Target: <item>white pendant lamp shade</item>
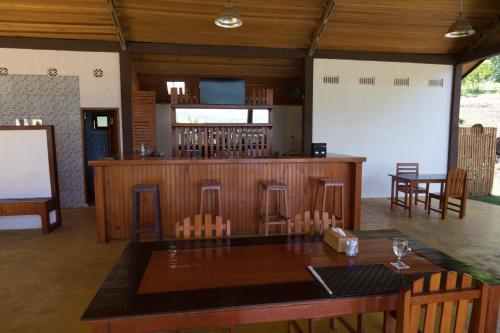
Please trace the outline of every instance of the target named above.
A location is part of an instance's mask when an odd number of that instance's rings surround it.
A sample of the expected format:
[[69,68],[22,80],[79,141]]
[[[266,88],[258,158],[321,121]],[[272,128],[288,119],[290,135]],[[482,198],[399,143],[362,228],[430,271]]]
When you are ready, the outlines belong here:
[[462,0],[461,0],[460,5],[460,13],[457,19],[456,20],[450,27],[445,35],[445,37],[450,38],[458,38],[470,36],[475,34],[475,31],[467,20],[463,14],[462,9]]
[[220,13],[216,19],[215,22],[216,25],[223,28],[237,28],[241,26],[242,26],[243,22],[240,17],[238,13],[234,8],[230,2],[231,1],[228,1],[225,7]]

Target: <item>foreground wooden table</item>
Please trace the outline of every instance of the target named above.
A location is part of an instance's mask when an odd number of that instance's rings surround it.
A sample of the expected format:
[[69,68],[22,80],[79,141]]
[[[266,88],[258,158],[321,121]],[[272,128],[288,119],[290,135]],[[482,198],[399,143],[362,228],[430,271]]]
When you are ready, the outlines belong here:
[[[321,238],[276,236],[264,238],[239,238],[221,241],[201,241],[132,243],[128,246],[86,310],[81,320],[90,323],[94,332],[145,332],[189,330],[230,327],[245,324],[314,318],[318,319],[351,314],[396,310],[397,293],[377,295],[360,294],[354,297],[329,298],[325,290],[307,271],[307,264],[317,267],[330,266],[348,266],[370,264],[383,264],[392,269],[388,262],[395,260],[391,248],[392,237],[405,235],[393,230],[357,232],[360,239],[360,251],[357,257],[349,258],[324,245]],[[415,275],[444,270],[454,270],[460,273],[467,273],[490,284],[490,290],[487,320],[487,332],[495,332],[499,308],[500,280],[486,273],[458,261],[424,244],[409,238],[413,251],[403,259],[412,269],[403,271],[405,279],[411,280]]]
[[[231,221],[232,235],[258,234],[259,183],[264,182],[282,182],[286,184],[291,217],[312,209],[314,192],[318,179],[326,177],[343,180],[345,195],[344,220],[347,228],[358,230],[360,223],[360,209],[362,165],[366,158],[343,155],[330,155],[326,158],[274,158],[252,159],[132,159],[91,161],[90,165],[94,166],[96,214],[99,241],[104,242],[115,239],[130,239],[131,227],[131,215],[132,187],[137,184],[159,184],[164,237],[174,237],[175,223],[199,212],[200,188],[201,182],[206,180],[220,182],[222,186],[222,217]],[[151,203],[147,196],[142,205],[145,209],[143,213],[147,217],[150,212]],[[330,194],[329,194],[327,211],[332,212]],[[340,196],[336,195],[336,202],[340,206]],[[208,200],[213,200],[211,193]]]

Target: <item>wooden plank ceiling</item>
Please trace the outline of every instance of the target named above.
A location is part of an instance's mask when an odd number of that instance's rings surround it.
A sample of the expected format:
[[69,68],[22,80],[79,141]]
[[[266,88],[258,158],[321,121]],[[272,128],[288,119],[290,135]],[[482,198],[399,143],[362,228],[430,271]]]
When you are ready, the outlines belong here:
[[[127,41],[212,45],[228,45],[293,48],[307,48],[327,0],[232,0],[245,24],[239,29],[222,29],[214,25],[213,20],[224,5],[225,0],[113,0]],[[447,39],[442,36],[458,14],[459,0],[338,0],[318,45],[318,49],[440,54],[451,54],[460,52],[473,43],[476,37],[461,39]],[[76,39],[117,40],[117,35],[106,0],[1,0],[0,5],[0,35]],[[500,13],[500,0],[464,0],[464,12],[478,33],[488,28]],[[485,45],[500,42],[500,29],[486,37]]]
[[199,79],[212,77],[219,78],[223,77],[234,78],[244,78],[248,89],[257,88],[272,88],[274,92],[275,103],[293,105],[302,103],[301,97],[298,91],[303,90],[303,76],[304,64],[302,59],[249,58],[201,56],[182,56],[140,54],[133,55],[132,59],[141,90],[156,90],[157,101],[163,103],[169,102],[166,86],[166,81],[186,81],[188,93],[196,93]]

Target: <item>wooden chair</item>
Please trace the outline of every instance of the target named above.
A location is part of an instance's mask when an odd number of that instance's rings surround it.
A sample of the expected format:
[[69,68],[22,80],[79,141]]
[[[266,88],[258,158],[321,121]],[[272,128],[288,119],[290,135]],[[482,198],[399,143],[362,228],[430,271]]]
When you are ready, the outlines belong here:
[[[312,220],[310,211],[305,211],[302,218],[301,214],[297,214],[294,219],[288,221],[288,234],[293,235],[306,235],[323,234],[325,230],[333,226],[339,226],[343,228],[343,220],[339,221],[341,225],[337,225],[335,221],[335,215],[333,214],[330,220],[328,212],[324,212],[314,211]],[[364,332],[364,314],[358,314],[357,329],[354,329],[343,317],[334,318],[330,318],[330,326],[334,331],[336,325],[335,320],[337,320],[351,332],[357,332],[359,333]],[[296,321],[289,321],[288,324],[289,332],[302,332],[302,330]],[[308,329],[309,333],[313,333],[315,330],[316,319],[308,319]]]
[[[419,163],[397,163],[396,168],[396,174],[404,175],[413,174],[419,175]],[[425,184],[425,188],[418,186],[414,189],[415,201],[415,206],[420,202],[424,203],[425,210],[428,206],[428,202],[429,184]],[[405,206],[408,206],[409,184],[398,182],[396,185],[396,200],[398,200],[397,192],[401,192],[404,193],[405,201]],[[418,194],[425,193],[425,199],[419,201]]]
[[[288,220],[288,234],[293,235],[297,235],[301,234],[306,235],[323,234],[325,230],[332,226],[333,215],[331,220],[327,211],[322,213],[318,211],[313,211],[313,217],[311,218],[311,211],[305,211],[302,218],[301,214],[297,214],[293,220],[292,219]],[[342,222],[339,226],[343,228]]]
[[[467,195],[467,171],[462,169],[457,168],[448,172],[445,186],[444,193],[433,193],[429,194],[428,211],[429,215],[431,210],[440,213],[443,220],[447,214],[447,210],[451,210],[459,213],[459,218],[462,219],[465,215]],[[439,200],[439,209],[435,209],[431,207],[432,198]],[[459,200],[459,204],[449,201],[450,198]]]
[[189,240],[194,239],[201,239],[226,238],[231,236],[230,222],[229,220],[224,223],[221,216],[216,216],[214,219],[211,214],[205,214],[202,222],[202,214],[195,215],[192,223],[190,217],[184,218],[181,224],[179,221],[176,225],[176,238],[179,239]]
[[[450,271],[445,273],[444,290],[441,290],[441,284],[442,272],[435,273],[430,276],[428,291],[424,291],[424,278],[420,278],[414,281],[411,288],[401,290],[399,294],[396,327],[396,333],[411,333],[416,332],[433,333],[438,324],[439,333],[465,332],[468,313],[468,306],[471,301],[473,305],[467,332],[474,333],[485,333],[486,313],[488,302],[488,285],[477,280],[474,288],[472,277],[466,274],[462,275],[460,286],[457,285],[457,272]],[[421,312],[425,312],[423,324],[423,330],[420,326]]]

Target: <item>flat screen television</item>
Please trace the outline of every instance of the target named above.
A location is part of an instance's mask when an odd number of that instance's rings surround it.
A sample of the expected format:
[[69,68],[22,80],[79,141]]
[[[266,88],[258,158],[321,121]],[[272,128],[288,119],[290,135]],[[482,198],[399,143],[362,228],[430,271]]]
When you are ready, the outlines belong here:
[[201,79],[199,84],[200,96],[200,104],[224,104],[228,105],[245,104],[245,80],[241,79]]

